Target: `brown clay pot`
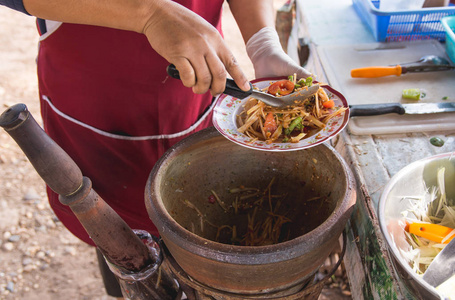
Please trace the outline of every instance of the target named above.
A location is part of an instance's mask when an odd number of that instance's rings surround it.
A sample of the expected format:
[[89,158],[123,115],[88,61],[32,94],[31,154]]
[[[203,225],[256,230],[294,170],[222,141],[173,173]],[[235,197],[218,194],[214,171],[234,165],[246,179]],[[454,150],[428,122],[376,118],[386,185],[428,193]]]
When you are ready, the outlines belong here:
[[[300,288],[312,277],[335,247],[355,204],[356,199],[355,184],[352,174],[343,159],[331,146],[324,144],[301,151],[281,152],[256,151],[236,145],[222,136],[212,127],[190,136],[174,146],[160,159],[150,174],[145,193],[147,210],[151,219],[156,225],[165,244],[176,261],[189,276],[203,284],[223,291],[240,294],[260,294]],[[276,244],[264,246],[243,246],[226,244],[214,241],[217,229],[209,224],[221,225],[234,223],[241,227],[246,215],[240,217],[225,211],[219,204],[208,201],[213,189],[228,206],[232,197],[228,189],[241,186],[262,188],[268,185],[275,176],[274,193],[288,195],[282,206],[290,220],[290,240]],[[196,210],[184,204],[187,200],[201,212],[202,218]],[[317,197],[322,199],[311,200]]]

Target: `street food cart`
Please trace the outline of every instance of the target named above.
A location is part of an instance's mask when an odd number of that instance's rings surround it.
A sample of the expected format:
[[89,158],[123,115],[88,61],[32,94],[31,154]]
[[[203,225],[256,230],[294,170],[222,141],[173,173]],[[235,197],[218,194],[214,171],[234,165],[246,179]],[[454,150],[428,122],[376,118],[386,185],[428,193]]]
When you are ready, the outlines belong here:
[[[353,117],[344,131],[331,141],[285,158],[283,153],[272,154],[238,147],[218,134],[214,128],[204,130],[177,144],[163,156],[152,171],[145,192],[147,209],[163,238],[164,244],[141,232],[133,232],[91,188],[90,179],[85,177],[71,159],[48,138],[33,119],[24,105],[15,105],[0,116],[0,125],[17,141],[39,173],[52,189],[60,194],[60,201],[71,208],[103,253],[119,278],[126,297],[132,299],[181,299],[183,292],[191,299],[217,299],[229,300],[252,299],[317,299],[324,281],[314,284],[314,274],[338,241],[343,230],[343,254],[353,299],[391,299],[414,298],[405,279],[396,268],[378,224],[378,204],[382,191],[392,176],[409,163],[439,153],[453,152],[455,148],[455,119],[451,113],[429,114],[422,116],[405,116],[390,114],[378,116]],[[427,54],[445,56],[444,46],[437,40],[378,42],[358,15],[351,0],[329,1],[296,0],[297,17],[288,44],[288,53],[316,74],[318,82],[327,82],[345,95],[350,105],[373,104],[401,101],[401,91],[406,88],[421,88],[426,90],[427,100],[435,102],[455,99],[455,71],[414,74],[376,79],[354,79],[349,76],[350,69],[375,64],[389,65],[416,60]],[[213,242],[208,236],[194,233],[204,226],[203,216],[212,215],[216,220],[225,218],[225,213],[213,213],[213,206],[205,203],[208,213],[200,213],[188,199],[178,203],[172,197],[181,192],[202,199],[200,183],[215,183],[225,188],[228,184],[248,182],[264,168],[290,181],[287,190],[301,194],[325,191],[326,199],[318,204],[320,211],[312,216],[317,219],[313,229],[299,231],[284,243],[257,247],[241,247]],[[430,143],[430,137],[438,137],[445,142],[439,148]],[[296,217],[314,212],[314,207],[307,210],[302,207],[296,211]],[[321,179],[322,187],[314,182],[307,186],[315,178]],[[197,214],[187,214],[188,210],[195,210]],[[207,166],[207,160],[218,163]],[[290,174],[295,173],[306,176],[302,178]],[[300,198],[292,193],[294,202]]]

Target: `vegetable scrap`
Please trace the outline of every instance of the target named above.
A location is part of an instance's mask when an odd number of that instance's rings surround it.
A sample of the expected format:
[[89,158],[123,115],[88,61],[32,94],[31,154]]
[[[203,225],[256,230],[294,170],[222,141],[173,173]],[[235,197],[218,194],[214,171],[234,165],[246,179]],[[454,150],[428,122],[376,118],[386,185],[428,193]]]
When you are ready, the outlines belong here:
[[232,202],[232,206],[235,215],[241,214],[246,214],[247,220],[247,227],[244,233],[239,233],[236,225],[224,225],[219,227],[216,236],[216,241],[223,242],[222,239],[225,240],[222,236],[230,235],[230,242],[233,244],[247,246],[260,246],[276,244],[288,240],[290,235],[289,228],[285,231],[283,225],[292,221],[284,215],[279,213],[283,201],[287,195],[276,195],[272,193],[272,188],[275,178],[273,178],[264,190],[253,188],[245,188],[245,187],[230,189],[230,193],[236,196]]
[[426,95],[423,90],[422,90],[418,88],[413,88],[411,89],[404,89],[402,92],[402,98],[415,100],[419,100],[425,97]]
[[434,146],[438,147],[442,147],[444,144],[445,143],[444,140],[438,137],[434,137],[430,138],[430,143]]
[[228,210],[228,209],[223,201],[221,201],[221,200],[215,192],[216,191],[211,190],[212,194],[215,198],[216,202],[220,205],[220,208],[221,206],[226,213]]
[[[288,194],[273,194],[272,187],[276,178],[272,179],[265,189],[261,189],[242,186],[230,189],[229,192],[233,197],[227,202],[222,200],[212,189],[209,198],[209,203],[218,203],[225,213],[229,213],[231,217],[237,216],[236,221],[231,224],[218,225],[209,221],[205,215],[192,203],[188,200],[182,201],[185,205],[196,212],[199,219],[200,232],[204,232],[204,222],[217,230],[216,235],[214,240],[221,243],[244,246],[260,246],[276,244],[290,239],[290,227],[284,225],[293,222],[286,215],[287,211],[282,204]],[[191,222],[191,230],[194,234],[196,227]]]
[[[268,106],[259,100],[254,98],[250,98],[242,111],[237,117],[238,131],[250,137],[252,143],[258,140],[264,141],[268,144],[275,142],[287,143],[285,142],[297,143],[304,138],[312,135],[325,127],[329,120],[345,111],[346,107],[336,107],[333,95],[327,93],[321,83],[318,92],[301,103],[296,104],[284,109],[280,109]],[[309,87],[313,85],[313,79],[310,77],[297,80],[296,74],[288,76],[288,80],[281,80],[271,83],[270,86],[262,90],[276,96],[283,96]]]
[[216,203],[216,199],[214,195],[210,195],[208,198],[208,202],[212,204]]

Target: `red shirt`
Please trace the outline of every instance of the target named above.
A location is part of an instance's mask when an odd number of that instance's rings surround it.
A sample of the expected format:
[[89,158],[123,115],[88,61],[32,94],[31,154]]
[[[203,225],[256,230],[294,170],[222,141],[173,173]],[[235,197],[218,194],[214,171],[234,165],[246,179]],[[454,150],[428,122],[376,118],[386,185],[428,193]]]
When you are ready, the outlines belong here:
[[[94,26],[67,24],[63,23],[57,29],[42,36],[37,59],[41,108],[45,131],[73,158],[84,174],[92,180],[94,190],[134,229],[144,229],[157,236],[157,230],[150,220],[145,208],[144,191],[148,176],[158,158],[171,146],[191,133],[211,125],[211,114],[212,98],[210,94],[196,95],[178,80],[170,78],[166,72],[167,62],[152,49],[145,36],[137,33]],[[56,194],[48,189],[50,205],[62,223],[74,234],[84,241],[93,245],[92,241],[69,208],[60,203]],[[203,17],[221,31],[221,20],[222,0],[199,0],[187,1],[179,0],[182,4]]]

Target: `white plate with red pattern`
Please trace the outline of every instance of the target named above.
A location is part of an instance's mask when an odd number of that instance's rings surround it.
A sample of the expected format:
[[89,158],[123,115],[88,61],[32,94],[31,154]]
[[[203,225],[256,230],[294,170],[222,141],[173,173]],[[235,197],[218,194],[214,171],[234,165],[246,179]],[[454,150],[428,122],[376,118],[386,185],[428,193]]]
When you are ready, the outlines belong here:
[[[251,138],[237,130],[238,126],[236,121],[237,115],[243,111],[243,106],[250,97],[239,99],[228,95],[222,94],[217,97],[213,116],[213,123],[216,129],[224,136],[233,142],[245,147],[257,150],[268,151],[292,151],[306,149],[320,144],[326,142],[340,133],[347,125],[349,118],[349,106],[344,96],[340,93],[327,85],[322,86],[331,99],[334,100],[336,108],[345,107],[345,111],[334,117],[326,124],[325,128],[313,133],[302,139],[297,143],[293,143],[289,142],[283,143],[274,142],[270,143]],[[275,81],[283,79],[284,78],[269,78],[259,79],[252,81],[253,86],[260,89],[266,88]]]

